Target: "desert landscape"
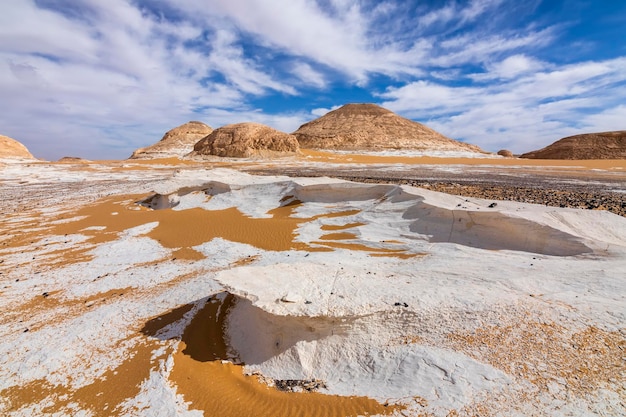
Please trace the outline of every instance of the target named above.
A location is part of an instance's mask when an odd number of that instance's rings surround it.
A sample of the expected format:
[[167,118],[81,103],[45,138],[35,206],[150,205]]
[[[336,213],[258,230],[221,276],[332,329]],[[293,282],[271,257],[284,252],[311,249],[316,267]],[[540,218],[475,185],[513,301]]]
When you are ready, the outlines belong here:
[[72,156],[56,162],[36,160],[20,142],[1,136],[0,193],[0,414],[10,416],[374,416],[625,415],[626,409],[626,168],[624,132],[611,132],[610,153],[596,135],[576,139],[588,159],[573,159],[550,152],[550,160],[497,155],[447,137],[375,105],[357,104],[339,108],[289,134],[252,122],[214,128],[192,121],[169,131],[153,145],[136,150],[126,161],[91,161]]

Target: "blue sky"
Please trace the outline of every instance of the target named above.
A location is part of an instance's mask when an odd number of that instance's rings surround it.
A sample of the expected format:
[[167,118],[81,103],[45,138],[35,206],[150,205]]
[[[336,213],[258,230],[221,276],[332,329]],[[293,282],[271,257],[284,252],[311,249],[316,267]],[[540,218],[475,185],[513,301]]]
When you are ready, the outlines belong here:
[[166,130],[190,120],[200,120],[215,128],[232,122],[257,121],[288,132],[332,109],[349,102],[373,102],[455,138],[495,151],[505,148],[519,153],[540,148],[561,138],[578,133],[626,129],[626,1],[602,0],[476,0],[460,1],[280,0],[0,0],[0,133],[21,141],[38,157],[54,160],[66,155],[96,159],[123,159],[135,149],[157,142]]

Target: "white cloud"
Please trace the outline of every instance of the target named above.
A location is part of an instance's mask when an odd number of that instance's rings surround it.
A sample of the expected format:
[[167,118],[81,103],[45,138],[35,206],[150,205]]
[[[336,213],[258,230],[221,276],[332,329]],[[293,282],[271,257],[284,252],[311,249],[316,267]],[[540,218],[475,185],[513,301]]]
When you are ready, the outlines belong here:
[[[100,157],[125,157],[134,149],[157,141],[167,129],[194,118],[215,126],[242,121],[256,121],[290,132],[303,123],[328,111],[331,103],[367,98],[377,89],[386,107],[439,128],[446,134],[490,147],[512,140],[520,140],[519,148],[546,140],[551,136],[587,127],[617,126],[626,98],[626,57],[558,66],[541,48],[552,45],[562,33],[557,26],[534,24],[524,27],[508,22],[511,4],[502,0],[450,1],[436,9],[408,3],[392,0],[381,2],[354,0],[167,0],[159,2],[140,0],[21,0],[3,6],[0,21],[0,131],[26,143],[38,155],[54,159],[82,148]],[[289,96],[298,96],[297,103],[314,90],[323,90],[308,102],[321,108],[311,110],[305,106],[280,114],[268,114],[263,99],[269,95],[272,101]],[[518,7],[531,11],[536,1]],[[381,80],[396,86],[386,90]],[[63,140],[49,141],[49,134]]]
[[455,18],[457,11],[453,4],[449,4],[437,10],[433,10],[420,17],[418,22],[418,26],[422,28],[427,28],[433,25],[438,24],[445,24],[451,21]]
[[[296,0],[288,2],[277,0],[215,0],[207,8],[200,2],[189,0],[168,0],[172,7],[179,7],[186,12],[189,18],[202,19],[204,23],[213,22],[219,18],[233,23],[238,29],[255,37],[255,42],[270,48],[323,65],[330,71],[337,71],[344,74],[359,85],[366,85],[372,73],[393,76],[406,75],[415,76],[423,74],[428,65],[447,66],[472,60],[485,59],[492,54],[537,41],[538,34],[532,33],[526,37],[491,38],[481,44],[475,39],[460,40],[457,48],[441,54],[433,52],[434,39],[423,35],[405,15],[406,11],[397,4],[385,3],[378,5],[371,10],[362,8],[361,1],[331,1],[330,9],[324,9],[315,0]],[[486,1],[477,0],[465,7],[451,6],[417,18],[418,23],[432,19],[445,21],[453,17],[464,21],[476,18],[487,10],[497,7],[499,0]],[[451,41],[440,44],[451,46]],[[392,19],[388,13],[396,13]]]
[[517,54],[508,57],[501,61],[491,63],[487,65],[488,71],[486,74],[476,74],[472,76],[473,79],[479,81],[486,80],[490,80],[495,78],[508,79],[519,77],[521,75],[541,71],[546,67],[546,64],[524,54]]
[[581,122],[583,128],[589,132],[611,131],[626,130],[626,105],[618,105],[618,106],[607,109],[599,113],[585,116]]
[[316,108],[310,111],[311,115],[315,117],[316,118],[320,117],[331,111],[335,110],[341,107],[341,105],[336,105],[329,108]]
[[234,22],[240,30],[257,35],[260,43],[286,51],[293,55],[307,57],[332,68],[336,68],[349,74],[356,79],[365,78],[365,70],[370,57],[365,44],[367,25],[365,18],[361,15],[355,2],[340,2],[341,10],[335,16],[325,13],[314,0],[295,0],[287,2],[279,0],[216,0],[211,2],[211,7],[207,7],[199,2],[189,0],[185,1],[169,0],[173,7],[182,7],[192,16],[203,16],[210,20],[215,19],[216,15]]
[[425,29],[435,25],[444,26],[452,23],[461,24],[473,21],[487,12],[491,9],[497,8],[502,2],[502,0],[474,0],[467,4],[462,6],[455,2],[449,2],[441,8],[430,11],[419,18],[418,25],[420,28]]
[[310,85],[319,88],[325,88],[327,84],[324,74],[320,72],[313,69],[309,64],[302,62],[297,62],[293,64],[292,72],[302,83],[306,85]]
[[205,118],[213,128],[216,128],[230,124],[245,122],[252,122],[261,123],[267,125],[283,132],[290,133],[294,131],[303,124],[311,120],[310,116],[307,112],[299,111],[282,114],[267,114],[260,110],[249,109],[245,110],[231,111],[223,109],[208,109],[204,115]]
[[3,5],[0,15],[0,50],[11,53],[22,54],[32,54],[32,53],[55,56],[61,59],[85,59],[82,57],[95,56],[97,42],[93,39],[94,31],[82,22],[74,21],[54,12],[38,8],[32,0],[22,0]]
[[461,20],[465,22],[468,21],[472,21],[478,18],[491,9],[495,9],[503,3],[503,0],[473,0],[468,7],[464,8],[460,11]]
[[[294,95],[294,88],[276,80],[243,54],[235,39],[225,32],[211,39],[205,50],[187,47],[186,43],[207,44],[202,27],[186,22],[175,23],[143,12],[126,0],[114,0],[104,3],[93,0],[79,0],[65,5],[80,8],[78,13],[63,15],[60,10],[54,11],[40,8],[32,1],[14,2],[0,14],[0,95],[11,100],[0,100],[0,125],[2,132],[24,142],[36,155],[52,159],[75,153],[74,149],[85,149],[99,157],[124,157],[138,147],[153,143],[169,128],[202,115],[207,108],[246,109],[243,98],[247,94],[263,95],[272,90]],[[221,71],[223,81],[205,81]],[[106,152],[95,152],[98,146],[109,148]],[[50,141],[49,137],[55,131],[59,140]],[[48,126],[45,130],[37,129],[37,125]]]
[[207,58],[212,68],[220,73],[236,86],[242,92],[258,95],[262,94],[269,89],[293,95],[296,94],[295,88],[275,80],[268,74],[257,68],[257,65],[251,60],[245,57],[242,48],[236,45],[236,39],[233,33],[221,30],[216,33],[211,45],[213,49]]
[[[382,105],[409,117],[422,121],[451,137],[460,138],[494,152],[505,145],[515,152],[523,152],[542,147],[565,136],[586,131],[621,129],[626,128],[623,121],[624,107],[621,103],[626,102],[626,86],[622,83],[626,78],[626,57],[599,62],[585,62],[562,67],[553,70],[527,73],[523,71],[517,73],[518,78],[504,79],[486,86],[451,87],[444,84],[425,81],[413,82],[399,88],[390,88],[379,96],[385,100]],[[501,68],[495,68],[495,74],[500,74]],[[588,114],[594,110],[599,113],[594,116]]]
[[432,56],[429,62],[432,65],[443,67],[448,67],[472,63],[486,63],[491,61],[494,56],[499,56],[510,51],[515,51],[521,48],[530,47],[536,48],[540,46],[548,44],[553,38],[552,29],[548,28],[540,31],[529,31],[525,36],[493,34],[486,35],[478,33],[466,34],[443,41],[440,45],[442,49],[438,54]]
[[445,85],[424,81],[417,81],[398,88],[390,88],[384,93],[380,94],[380,97],[387,100],[382,105],[394,111],[407,113],[408,112],[414,112],[418,114],[425,110],[430,111],[442,111],[447,113],[466,108],[475,99],[480,100],[481,90],[473,87],[449,87]]

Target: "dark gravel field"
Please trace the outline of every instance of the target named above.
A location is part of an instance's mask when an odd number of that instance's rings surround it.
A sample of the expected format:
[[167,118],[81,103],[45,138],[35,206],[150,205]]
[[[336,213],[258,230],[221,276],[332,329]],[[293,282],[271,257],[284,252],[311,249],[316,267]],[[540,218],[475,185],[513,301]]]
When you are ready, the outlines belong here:
[[505,200],[559,207],[604,210],[626,217],[626,173],[618,172],[591,172],[587,170],[557,170],[517,169],[509,167],[457,167],[453,169],[434,166],[420,166],[406,169],[396,167],[356,168],[321,169],[314,167],[272,169],[268,168],[250,170],[249,173],[272,175],[307,176],[325,176],[344,179],[358,182],[404,184],[457,195],[497,200]]

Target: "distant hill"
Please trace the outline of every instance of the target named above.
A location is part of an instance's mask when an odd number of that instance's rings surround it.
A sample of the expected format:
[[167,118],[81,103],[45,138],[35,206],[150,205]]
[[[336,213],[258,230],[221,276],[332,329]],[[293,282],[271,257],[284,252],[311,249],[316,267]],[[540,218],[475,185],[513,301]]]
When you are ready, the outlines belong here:
[[479,147],[451,139],[419,123],[400,116],[384,108],[374,104],[346,104],[340,108],[330,112],[321,117],[303,125],[292,134],[298,138],[301,148],[348,150],[381,150],[398,149],[448,151],[459,151],[484,153]]
[[63,163],[86,163],[90,162],[89,160],[82,158],[78,157],[66,156],[59,159],[58,162]]
[[572,160],[595,159],[626,159],[626,131],[613,131],[611,132],[591,133],[572,136],[561,139],[542,149],[522,154],[520,158],[539,159],[568,159]]
[[0,158],[23,159],[35,159],[33,155],[29,151],[23,144],[16,140],[6,136],[0,135]]
[[144,148],[140,148],[134,151],[129,159],[153,159],[160,158],[181,157],[192,151],[195,144],[200,140],[212,132],[212,128],[204,123],[196,121],[191,121],[166,132],[160,141],[150,146]]
[[277,130],[263,124],[247,122],[228,125],[218,128],[194,145],[192,156],[211,155],[226,157],[279,156],[283,156],[299,152],[299,145],[297,139],[292,135]]

